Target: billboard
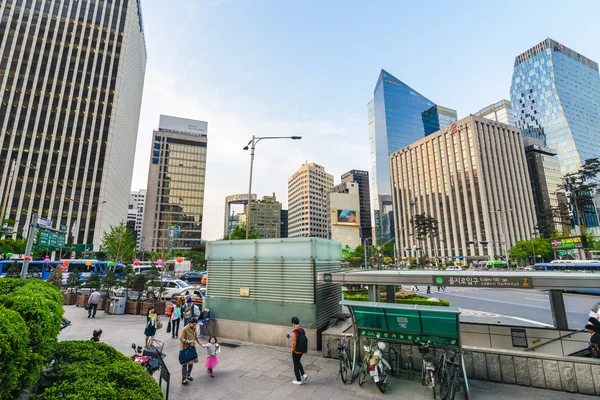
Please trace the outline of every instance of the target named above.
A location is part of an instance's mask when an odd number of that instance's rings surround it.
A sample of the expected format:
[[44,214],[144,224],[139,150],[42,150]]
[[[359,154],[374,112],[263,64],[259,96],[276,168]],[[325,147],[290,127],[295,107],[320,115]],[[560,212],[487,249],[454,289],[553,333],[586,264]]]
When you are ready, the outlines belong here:
[[358,225],[357,212],[354,210],[338,210],[337,213],[338,220],[338,224],[345,224]]
[[587,238],[584,236],[576,236],[578,237],[573,237],[557,239],[551,239],[551,245],[553,250],[566,249],[583,248],[587,247]]

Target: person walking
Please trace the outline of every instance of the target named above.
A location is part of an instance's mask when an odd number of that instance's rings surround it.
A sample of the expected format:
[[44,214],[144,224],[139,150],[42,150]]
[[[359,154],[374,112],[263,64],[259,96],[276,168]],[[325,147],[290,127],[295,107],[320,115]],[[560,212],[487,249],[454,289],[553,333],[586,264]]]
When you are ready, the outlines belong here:
[[[585,326],[586,330],[590,333],[589,349],[591,353],[591,358],[600,358],[600,334],[597,330],[597,324],[591,323]],[[592,322],[595,318],[591,318],[587,321]]]
[[91,339],[90,340],[95,342],[99,342],[102,334],[102,329],[98,329],[100,328],[93,330],[93,335]]
[[202,346],[202,343],[198,337],[196,330],[197,322],[197,318],[191,318],[186,326],[181,330],[180,341],[180,360],[182,367],[182,385],[188,385],[189,381],[193,381],[191,374],[193,364],[199,362],[196,351],[196,358],[189,360],[190,361],[181,362],[181,352],[190,348],[193,347],[195,352],[195,347],[196,343]]
[[184,322],[184,328],[188,324],[191,318],[195,318],[197,319],[200,315],[200,310],[197,304],[194,303],[191,296],[187,296],[187,303],[182,306],[182,311]]
[[217,352],[220,352],[220,346],[217,342],[217,338],[213,336],[209,336],[209,342],[201,345],[207,349],[207,356],[205,364],[207,371],[211,377],[215,377],[213,372],[214,368],[218,365],[218,361]]
[[431,286],[428,285],[427,288],[427,294],[430,294],[431,292]]
[[291,347],[294,370],[296,379],[292,383],[299,385],[306,383],[310,378],[305,373],[301,362],[301,358],[304,353],[307,352],[308,343],[304,329],[300,326],[298,317],[294,317],[290,320],[294,329],[291,334]]
[[97,291],[99,290],[94,290],[91,294],[88,300],[88,318],[95,318],[96,313],[98,305],[101,299],[101,293]]
[[172,338],[178,338],[179,334],[180,322],[182,318],[182,303],[181,298],[178,298],[173,308],[170,318],[172,326]]
[[147,320],[144,333],[146,337],[145,340],[145,347],[148,347],[149,343],[153,340],[156,332],[157,327],[158,317],[153,306],[148,309],[147,316]]

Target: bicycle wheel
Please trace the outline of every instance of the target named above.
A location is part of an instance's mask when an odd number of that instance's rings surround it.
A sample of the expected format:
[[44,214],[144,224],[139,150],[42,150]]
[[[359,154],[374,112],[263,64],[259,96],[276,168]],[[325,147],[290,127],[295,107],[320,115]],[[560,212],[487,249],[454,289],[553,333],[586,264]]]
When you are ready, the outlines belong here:
[[347,356],[344,354],[345,355],[340,355],[340,372],[341,378],[343,383],[350,383],[351,367],[350,362]]
[[379,375],[379,379],[376,383],[377,388],[379,389],[381,393],[385,393],[385,392],[387,388],[387,374],[384,370],[385,368],[382,369],[377,366],[377,370]]
[[358,376],[359,381],[359,385],[362,386],[366,380],[367,375],[368,361],[366,358],[361,365],[359,372],[359,378]]
[[433,399],[436,399],[436,380],[434,375],[433,372],[430,372],[430,377],[432,392]]
[[454,376],[450,383],[448,400],[454,400],[457,391],[458,391],[460,383],[459,381],[458,374],[454,374]]
[[451,382],[453,379],[452,373],[443,375],[440,375],[440,373],[438,373],[438,382],[440,390],[440,399],[444,400],[448,399],[451,392]]
[[408,361],[405,365],[406,366],[407,374],[407,379],[409,380],[413,380],[414,378],[414,371],[412,367],[412,361]]

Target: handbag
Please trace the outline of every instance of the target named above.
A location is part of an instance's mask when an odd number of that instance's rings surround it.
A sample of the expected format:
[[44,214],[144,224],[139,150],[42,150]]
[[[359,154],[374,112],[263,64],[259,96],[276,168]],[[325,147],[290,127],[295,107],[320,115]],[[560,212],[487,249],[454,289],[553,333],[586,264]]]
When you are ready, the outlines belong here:
[[168,325],[166,331],[168,333],[172,332],[171,331],[171,322],[169,319]]
[[89,305],[87,304],[85,304],[84,308],[86,311],[89,310]]
[[162,322],[159,321],[161,320],[157,319],[156,324],[156,329],[159,330],[157,329],[162,329],[163,325]]
[[179,360],[180,364],[185,364],[197,358],[198,356],[195,346],[191,346],[187,348],[179,351]]

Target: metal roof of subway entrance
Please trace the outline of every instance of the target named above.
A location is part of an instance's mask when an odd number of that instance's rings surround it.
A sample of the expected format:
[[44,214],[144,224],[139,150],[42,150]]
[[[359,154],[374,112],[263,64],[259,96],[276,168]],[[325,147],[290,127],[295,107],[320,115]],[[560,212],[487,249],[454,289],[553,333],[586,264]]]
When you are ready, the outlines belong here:
[[528,289],[598,289],[600,285],[600,273],[537,272],[526,271],[522,272],[512,271],[495,272],[489,271],[407,271],[385,270],[351,270],[328,273],[317,273],[317,282],[332,283],[344,285],[429,285],[433,286],[440,285],[452,287],[476,287],[499,288]]

